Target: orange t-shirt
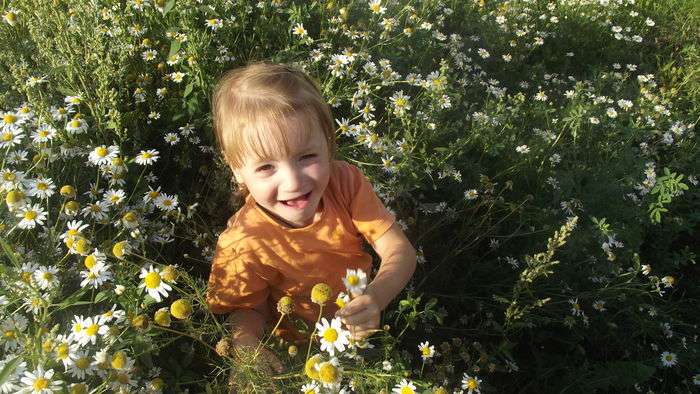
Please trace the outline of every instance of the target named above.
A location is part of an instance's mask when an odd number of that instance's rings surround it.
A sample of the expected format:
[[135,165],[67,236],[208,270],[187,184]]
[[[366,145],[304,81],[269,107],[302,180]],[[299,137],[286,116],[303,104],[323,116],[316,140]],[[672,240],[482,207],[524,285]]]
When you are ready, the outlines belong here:
[[266,300],[274,313],[278,299],[286,295],[291,296],[296,304],[295,314],[310,323],[316,322],[319,307],[310,300],[311,289],[317,283],[326,282],[333,290],[332,298],[324,308],[324,315],[330,316],[338,309],[333,302],[338,293],[345,290],[342,280],[348,269],[361,269],[370,275],[372,258],[362,247],[362,237],[372,243],[391,227],[395,219],[376,195],[370,183],[358,168],[344,161],[332,161],[328,185],[322,197],[322,210],[313,223],[303,228],[289,228],[279,223],[259,207],[249,194],[243,207],[229,219],[227,229],[219,235],[211,271],[206,301],[213,313],[229,313],[237,309],[256,307]]

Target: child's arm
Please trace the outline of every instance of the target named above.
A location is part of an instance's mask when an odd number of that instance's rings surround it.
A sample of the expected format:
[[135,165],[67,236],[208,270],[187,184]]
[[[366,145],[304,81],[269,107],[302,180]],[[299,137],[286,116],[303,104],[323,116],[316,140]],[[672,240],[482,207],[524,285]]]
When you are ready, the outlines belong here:
[[379,271],[372,282],[368,286],[364,294],[354,299],[337,313],[353,333],[355,338],[361,339],[371,335],[379,326],[380,314],[405,286],[415,271],[416,263],[416,252],[398,224],[394,223],[387,232],[371,244],[381,259]]

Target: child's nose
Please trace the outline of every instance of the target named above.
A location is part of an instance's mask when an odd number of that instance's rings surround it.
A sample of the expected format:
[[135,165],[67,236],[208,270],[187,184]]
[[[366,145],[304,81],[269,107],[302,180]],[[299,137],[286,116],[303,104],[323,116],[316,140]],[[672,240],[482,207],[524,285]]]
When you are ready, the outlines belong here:
[[287,171],[282,174],[283,178],[283,190],[289,192],[294,192],[298,191],[302,186],[302,174],[300,169],[293,167],[289,167]]

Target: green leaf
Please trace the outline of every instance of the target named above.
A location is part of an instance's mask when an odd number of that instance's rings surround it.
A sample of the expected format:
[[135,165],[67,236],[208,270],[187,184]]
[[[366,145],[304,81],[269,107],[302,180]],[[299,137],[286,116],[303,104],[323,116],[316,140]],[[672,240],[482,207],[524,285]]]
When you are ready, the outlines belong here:
[[175,4],[175,0],[169,0],[164,7],[163,15],[165,15],[174,8]]
[[20,357],[17,357],[6,363],[4,367],[0,373],[0,387],[9,380],[9,378],[14,372],[16,368],[22,360]]
[[20,263],[17,256],[14,252],[12,248],[4,239],[0,238],[0,244],[2,248],[5,253],[15,266],[20,266]]
[[194,86],[194,82],[190,82],[186,87],[183,93],[183,97],[187,97],[192,91]]
[[592,376],[587,379],[590,385],[590,387],[604,389],[612,387],[621,388],[633,387],[636,383],[642,383],[649,379],[654,373],[656,369],[643,363],[635,361],[619,361],[615,362],[602,363],[595,366],[592,371]]
[[170,49],[169,51],[168,58],[169,58],[174,55],[180,50],[181,44],[178,40],[173,40],[171,43]]

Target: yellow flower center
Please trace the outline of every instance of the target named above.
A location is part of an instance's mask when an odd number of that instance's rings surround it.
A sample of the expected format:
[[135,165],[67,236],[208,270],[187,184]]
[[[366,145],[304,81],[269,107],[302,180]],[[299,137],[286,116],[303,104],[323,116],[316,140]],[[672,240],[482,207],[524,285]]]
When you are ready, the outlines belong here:
[[13,181],[16,179],[16,175],[13,173],[11,172],[7,172],[3,174],[3,179],[6,181]]
[[77,229],[69,229],[67,232],[68,238],[70,238],[74,237],[81,234],[80,233]]
[[161,281],[160,275],[156,272],[150,272],[145,276],[144,280],[146,287],[150,289],[154,289],[158,287],[160,285]]
[[160,195],[160,192],[156,191],[150,191],[148,192],[148,196],[150,199],[154,199]]
[[171,202],[173,201],[168,199],[163,199],[161,203],[165,206],[170,206],[174,203]]
[[427,357],[430,356],[431,352],[429,347],[425,346],[422,349],[422,355]]
[[17,118],[15,115],[11,114],[5,114],[3,117],[3,122],[7,124],[15,123],[17,119]]
[[47,137],[49,134],[50,133],[46,130],[43,129],[38,131],[39,136],[43,138]]
[[324,331],[323,336],[324,340],[328,341],[329,342],[334,342],[338,339],[338,335],[337,331],[333,328],[329,328]]
[[80,323],[75,323],[73,326],[73,332],[76,333],[76,334],[81,332],[82,330],[82,324]]
[[45,272],[42,274],[42,278],[47,281],[51,281],[54,277],[52,273],[50,272]]
[[415,391],[410,388],[411,387],[404,386],[403,388],[402,386],[400,393],[403,394],[415,394]]
[[14,330],[6,330],[3,334],[4,337],[9,340],[12,340],[16,338],[16,334]]
[[59,360],[63,360],[69,357],[69,345],[66,343],[61,343],[56,349],[56,353],[58,361]]
[[118,258],[122,258],[124,255],[126,241],[120,241],[114,245],[112,249],[112,253]]
[[120,351],[116,352],[112,359],[111,364],[112,368],[117,369],[123,369],[126,363],[126,355],[123,351]]
[[10,21],[11,23],[16,21],[17,16],[14,12],[10,11],[8,11],[5,16],[9,23]]
[[86,330],[87,335],[90,336],[94,336],[97,334],[99,327],[98,325],[93,323],[93,324],[89,326]]
[[89,244],[87,240],[83,238],[81,238],[73,245],[75,245],[75,249],[79,254],[83,255],[87,254],[90,245]]
[[132,212],[128,212],[123,216],[123,220],[127,221],[128,222],[135,222],[136,220],[136,214]]
[[320,365],[319,372],[319,379],[322,383],[326,384],[330,384],[337,381],[338,375],[338,371],[336,367],[332,364],[328,362],[326,362]]
[[90,359],[87,357],[82,357],[75,361],[75,363],[76,367],[82,370],[83,370],[87,369],[90,365]]
[[125,385],[129,383],[129,376],[125,373],[118,373],[116,376],[116,380],[120,382],[123,385]]
[[181,319],[185,319],[191,315],[192,311],[192,307],[188,301],[183,299],[181,299],[172,303],[170,309],[171,314],[176,318]]
[[19,111],[22,113],[26,114],[30,112],[30,108],[26,106],[22,107],[21,107]]
[[102,147],[98,147],[95,151],[97,155],[101,157],[105,157],[108,153],[108,150],[104,147],[100,146]]
[[69,124],[71,128],[79,128],[81,125],[82,124],[80,120],[74,119]]
[[670,355],[666,355],[666,360],[670,362],[673,361],[673,356],[669,354]]
[[11,132],[7,131],[5,132],[4,132],[2,136],[2,140],[5,142],[8,142],[12,140],[13,136],[13,135]]
[[307,377],[308,377],[313,380],[318,380],[319,378],[319,373],[315,368],[317,364],[320,357],[321,356],[315,355],[307,360],[305,364],[304,371]]
[[360,283],[358,282],[360,281],[358,276],[354,275],[352,275],[348,277],[348,282],[351,286],[355,286]]
[[466,388],[469,390],[474,390],[478,388],[478,384],[475,378],[469,378],[466,383]]
[[407,104],[407,100],[404,98],[398,98],[397,100],[396,98],[395,104],[396,106],[401,107],[405,106]]
[[22,193],[18,191],[13,190],[8,193],[6,197],[6,203],[9,205],[16,203],[22,200],[23,196],[24,197]]
[[35,392],[36,391],[40,391],[46,389],[49,385],[49,380],[42,377],[38,377],[34,382],[32,386]]
[[48,189],[49,188],[47,183],[42,182],[38,182],[36,187],[37,187],[38,190],[40,190],[44,191]]
[[27,220],[33,220],[37,217],[37,213],[34,211],[30,211],[32,210],[25,212],[24,217]]
[[28,284],[31,282],[31,278],[32,276],[31,272],[22,272],[21,275],[22,281]]
[[117,203],[119,201],[120,197],[121,196],[116,195],[112,195],[110,199],[112,203]]
[[370,5],[371,10],[373,13],[377,13],[380,12],[380,3],[374,3]]
[[84,260],[84,264],[85,266],[88,270],[92,269],[95,265],[97,261],[94,255],[88,255]]

